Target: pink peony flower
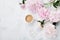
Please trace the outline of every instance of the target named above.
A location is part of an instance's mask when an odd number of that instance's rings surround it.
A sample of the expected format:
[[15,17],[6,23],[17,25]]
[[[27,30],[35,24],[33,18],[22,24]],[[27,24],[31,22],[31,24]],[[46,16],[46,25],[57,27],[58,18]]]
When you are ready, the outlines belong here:
[[31,12],[36,13],[38,12],[38,8],[39,10],[42,6],[43,8],[43,3],[39,0],[27,0],[26,3],[26,8],[28,8]]
[[25,9],[25,4],[22,4],[20,5],[22,9]]
[[48,9],[44,7],[40,9],[38,9],[38,12],[37,12],[41,19],[42,18],[43,20],[47,20],[49,17],[50,13]]
[[46,23],[44,26],[44,30],[43,28],[45,36],[46,37],[52,38],[53,36],[53,38],[57,36],[56,35],[57,31],[56,32],[55,26],[50,23]]

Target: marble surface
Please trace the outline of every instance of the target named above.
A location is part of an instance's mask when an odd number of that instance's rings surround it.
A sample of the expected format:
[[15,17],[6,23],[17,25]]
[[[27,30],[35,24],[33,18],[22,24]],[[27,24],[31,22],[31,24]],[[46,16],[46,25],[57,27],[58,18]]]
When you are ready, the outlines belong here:
[[[35,21],[33,23],[29,24],[25,22],[25,16],[29,13],[31,12],[26,11],[22,12],[24,11],[20,8],[19,2],[22,0],[0,0],[0,40],[43,40],[40,36],[41,36],[43,35],[38,36],[37,38],[37,35],[42,31],[38,31],[40,30],[39,27],[38,23]],[[60,22],[57,27],[57,32],[58,32],[57,36],[55,40],[60,40]],[[38,16],[34,14],[32,14],[36,20],[37,18],[38,20]],[[33,31],[32,32],[32,30],[33,30]]]

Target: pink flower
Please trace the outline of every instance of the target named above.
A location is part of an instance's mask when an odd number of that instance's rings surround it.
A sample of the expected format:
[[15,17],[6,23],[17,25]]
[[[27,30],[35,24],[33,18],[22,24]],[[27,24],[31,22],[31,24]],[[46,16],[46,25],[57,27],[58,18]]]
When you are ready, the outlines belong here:
[[48,9],[44,7],[40,9],[38,9],[38,12],[37,12],[41,19],[42,18],[43,20],[47,20],[48,19],[50,14]]
[[31,12],[36,13],[38,12],[38,8],[39,10],[42,6],[43,8],[43,2],[42,4],[40,0],[27,0],[26,4],[26,8],[28,8]]
[[22,4],[20,5],[22,9],[25,9],[25,4]]
[[43,28],[45,36],[50,38],[55,37],[56,37],[57,30],[56,32],[55,26],[50,23],[46,23],[44,26],[44,30]]

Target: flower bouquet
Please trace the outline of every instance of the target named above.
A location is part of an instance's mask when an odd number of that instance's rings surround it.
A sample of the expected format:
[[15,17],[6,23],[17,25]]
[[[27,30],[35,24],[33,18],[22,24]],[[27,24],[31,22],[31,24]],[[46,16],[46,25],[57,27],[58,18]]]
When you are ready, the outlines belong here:
[[60,23],[60,0],[22,0],[22,3],[18,3],[21,5],[21,8],[26,9],[27,9],[34,14],[38,14],[39,18],[40,18],[42,19],[36,21],[39,22],[41,27],[42,27],[43,33],[44,35],[45,33],[45,37],[50,37],[48,38],[56,37],[57,29],[56,31],[56,26],[59,21]]

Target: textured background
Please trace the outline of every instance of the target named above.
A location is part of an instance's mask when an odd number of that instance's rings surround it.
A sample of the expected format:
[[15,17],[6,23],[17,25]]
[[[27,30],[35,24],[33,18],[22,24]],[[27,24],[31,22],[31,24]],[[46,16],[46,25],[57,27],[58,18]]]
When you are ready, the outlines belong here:
[[[33,36],[31,37],[30,37],[29,33],[29,29],[33,28],[31,29],[33,29],[37,27],[38,26],[37,22],[34,21],[34,23],[30,24],[25,23],[25,20],[24,19],[26,14],[28,14],[28,12],[26,11],[22,12],[24,11],[20,8],[19,2],[22,2],[19,0],[0,0],[0,40],[34,40],[31,38],[34,38],[34,37],[37,33],[34,35],[34,33],[30,34]],[[60,22],[57,27],[58,32],[58,36],[57,36],[56,40],[60,40]],[[37,16],[35,15],[31,14],[34,16]],[[39,31],[38,30],[38,32],[39,32]],[[41,38],[41,40],[42,40],[42,39]]]

